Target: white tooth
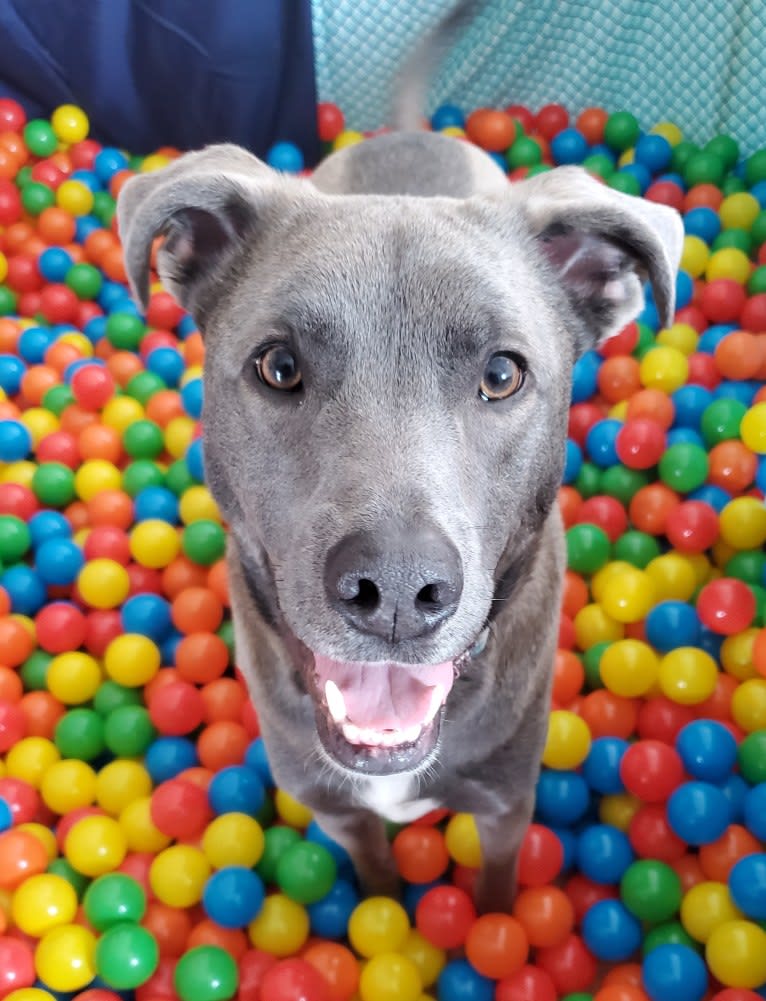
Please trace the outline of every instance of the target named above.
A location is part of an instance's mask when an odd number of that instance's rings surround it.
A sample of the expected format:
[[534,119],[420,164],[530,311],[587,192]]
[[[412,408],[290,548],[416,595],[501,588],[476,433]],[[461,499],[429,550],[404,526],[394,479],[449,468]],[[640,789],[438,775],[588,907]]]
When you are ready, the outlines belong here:
[[431,702],[424,720],[424,725],[428,725],[436,716],[440,709],[445,697],[444,685],[438,684],[432,690]]
[[360,743],[361,732],[358,726],[351,723],[345,723],[342,727],[343,734],[347,741],[355,744]]
[[338,723],[345,719],[347,714],[344,698],[339,688],[332,680],[328,680],[325,684],[325,698],[331,715],[334,721]]
[[421,731],[421,725],[414,725],[401,732],[401,743],[411,743],[417,740]]

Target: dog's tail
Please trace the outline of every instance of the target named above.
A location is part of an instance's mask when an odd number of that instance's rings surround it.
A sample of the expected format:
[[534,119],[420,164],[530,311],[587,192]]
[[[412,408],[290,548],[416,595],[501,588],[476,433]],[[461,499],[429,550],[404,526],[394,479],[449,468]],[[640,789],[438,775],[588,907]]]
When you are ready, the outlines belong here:
[[478,9],[482,6],[483,0],[454,0],[452,8],[447,15],[419,40],[403,65],[395,85],[390,118],[392,126],[399,131],[419,131],[423,127],[428,89],[457,31],[470,21]]

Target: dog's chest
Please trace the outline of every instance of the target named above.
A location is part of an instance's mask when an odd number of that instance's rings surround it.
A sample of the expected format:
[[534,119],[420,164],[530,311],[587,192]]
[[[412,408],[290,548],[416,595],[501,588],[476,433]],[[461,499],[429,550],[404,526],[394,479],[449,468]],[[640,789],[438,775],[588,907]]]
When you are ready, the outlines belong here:
[[367,808],[385,819],[398,823],[410,822],[441,806],[439,801],[431,798],[417,799],[413,798],[418,780],[406,775],[376,776],[363,779],[355,787],[355,798],[359,805]]

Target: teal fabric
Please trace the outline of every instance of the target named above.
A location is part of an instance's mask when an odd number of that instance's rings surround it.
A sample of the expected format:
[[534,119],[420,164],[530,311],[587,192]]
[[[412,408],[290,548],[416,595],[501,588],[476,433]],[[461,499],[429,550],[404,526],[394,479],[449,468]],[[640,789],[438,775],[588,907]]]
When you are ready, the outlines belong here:
[[[465,109],[521,103],[534,110],[549,102],[561,102],[574,114],[591,105],[634,112],[646,130],[661,120],[673,120],[689,139],[699,143],[722,131],[737,138],[745,154],[766,145],[766,0],[532,0],[479,0],[471,16],[457,29],[431,89],[428,112],[447,100]],[[319,99],[337,103],[344,111],[349,127],[368,131],[385,123],[390,113],[392,83],[424,34],[462,5],[459,0],[311,0]]]

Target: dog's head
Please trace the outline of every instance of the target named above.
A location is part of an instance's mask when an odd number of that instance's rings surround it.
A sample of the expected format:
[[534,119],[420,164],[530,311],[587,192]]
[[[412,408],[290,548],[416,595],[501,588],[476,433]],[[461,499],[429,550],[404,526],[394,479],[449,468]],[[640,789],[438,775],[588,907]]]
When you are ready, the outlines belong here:
[[214,146],[127,182],[118,205],[128,273],[137,299],[147,303],[151,241],[163,234],[157,269],[165,285],[196,319],[206,339],[205,458],[208,482],[235,536],[260,610],[302,651],[323,745],[333,761],[362,772],[410,769],[426,758],[437,737],[441,711],[459,667],[503,601],[525,577],[561,481],[572,365],[578,355],[616,332],[642,308],[642,280],[650,279],[662,318],[671,318],[682,231],[677,215],[663,207],[613,192],[576,168],[559,168],[491,195],[466,199],[324,194],[306,180],[281,176],[241,149]]

